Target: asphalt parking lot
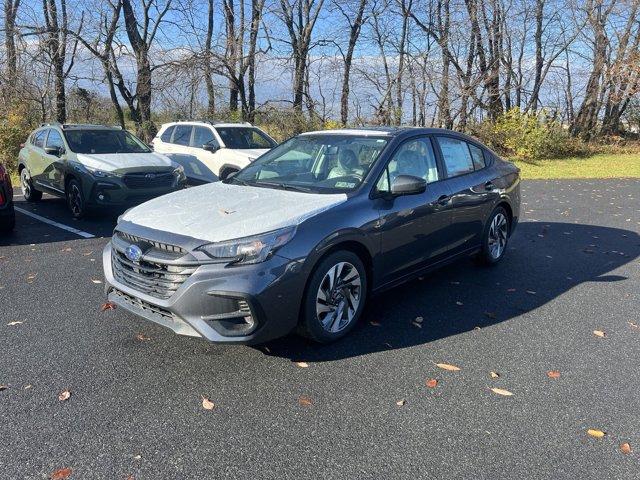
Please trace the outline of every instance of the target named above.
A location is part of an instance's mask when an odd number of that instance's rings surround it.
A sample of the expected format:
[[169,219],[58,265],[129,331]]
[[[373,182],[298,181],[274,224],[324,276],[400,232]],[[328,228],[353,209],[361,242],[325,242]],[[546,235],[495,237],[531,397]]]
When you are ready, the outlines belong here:
[[[317,346],[293,336],[258,347],[220,346],[181,336],[117,310],[100,311],[104,298],[100,254],[115,223],[115,217],[72,221],[61,199],[28,205],[17,197],[17,227],[14,235],[0,239],[0,385],[7,387],[0,392],[0,470],[4,479],[45,479],[63,467],[71,469],[71,479],[181,479],[190,478],[339,479],[435,478],[638,479],[640,467],[640,180],[531,181],[523,183],[523,217],[503,263],[487,270],[467,259],[376,298],[362,323],[344,340],[329,346]],[[85,232],[84,237],[23,212]],[[216,405],[211,411],[202,408],[203,395]],[[437,363],[457,365],[459,372],[438,368]],[[605,432],[601,439],[589,436],[588,428]],[[512,396],[495,394],[490,388],[506,389]],[[632,453],[620,452],[622,443],[629,443]],[[58,400],[62,391],[71,392],[68,400]],[[425,382],[438,380],[432,389]]]

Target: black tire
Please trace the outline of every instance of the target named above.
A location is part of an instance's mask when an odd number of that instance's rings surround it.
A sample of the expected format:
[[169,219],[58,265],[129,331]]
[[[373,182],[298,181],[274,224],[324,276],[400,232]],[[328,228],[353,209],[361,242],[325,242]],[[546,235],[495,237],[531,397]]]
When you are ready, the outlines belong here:
[[[361,316],[365,306],[367,295],[368,280],[366,270],[362,261],[356,254],[345,250],[334,252],[326,257],[317,265],[308,281],[302,307],[302,316],[298,330],[300,334],[322,344],[332,342],[346,335],[356,324]],[[335,322],[330,319],[331,312],[318,313],[319,306],[323,300],[319,298],[321,286],[329,286],[324,277],[329,275],[330,270],[336,272],[335,268],[342,265],[340,277],[347,281],[338,282],[334,285],[335,295],[332,299],[330,309],[335,304]],[[359,277],[359,288],[351,284],[355,280],[349,279],[353,274],[353,268]],[[323,325],[323,321],[336,327],[334,332]],[[353,301],[357,296],[357,306],[353,305]],[[338,309],[340,309],[340,317],[338,318]]]
[[42,200],[42,192],[37,190],[33,187],[33,183],[29,173],[26,168],[23,168],[20,173],[20,177],[21,189],[23,196],[27,202],[36,202]]
[[66,192],[67,205],[74,219],[80,219],[85,217],[87,212],[87,208],[81,184],[77,180],[73,179],[67,183]]
[[483,233],[482,244],[482,249],[478,256],[480,263],[487,266],[495,265],[501,261],[507,251],[510,229],[510,218],[505,208],[498,206],[489,217]]
[[236,173],[240,170],[239,169],[231,168],[225,168],[221,173],[219,178],[222,180],[224,180],[228,178],[232,173]]
[[14,229],[15,225],[15,212],[13,211],[12,210],[11,214],[4,218],[0,219],[0,231],[4,233],[6,233],[10,232]]

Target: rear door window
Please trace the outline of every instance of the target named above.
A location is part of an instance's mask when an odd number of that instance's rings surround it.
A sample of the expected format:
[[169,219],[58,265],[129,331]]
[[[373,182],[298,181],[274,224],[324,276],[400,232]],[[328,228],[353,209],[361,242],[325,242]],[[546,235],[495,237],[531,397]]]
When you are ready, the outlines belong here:
[[36,133],[33,138],[33,145],[39,148],[43,148],[46,136],[48,130],[43,130]]
[[160,137],[162,141],[166,143],[170,143],[171,139],[171,136],[174,130],[175,126],[170,126],[162,133],[161,137]]
[[189,125],[179,125],[175,127],[173,139],[173,143],[178,145],[189,146],[193,126]]
[[475,171],[474,164],[467,142],[451,137],[438,136],[437,138],[442,154],[445,166],[449,177],[461,175]]

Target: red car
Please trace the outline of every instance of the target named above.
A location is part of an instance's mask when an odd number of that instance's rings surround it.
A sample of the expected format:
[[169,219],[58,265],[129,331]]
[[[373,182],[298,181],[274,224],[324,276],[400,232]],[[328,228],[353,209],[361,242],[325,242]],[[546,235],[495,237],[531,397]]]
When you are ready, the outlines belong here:
[[13,189],[9,172],[6,169],[1,163],[0,166],[0,231],[9,231],[13,230],[15,223],[15,214],[13,202]]

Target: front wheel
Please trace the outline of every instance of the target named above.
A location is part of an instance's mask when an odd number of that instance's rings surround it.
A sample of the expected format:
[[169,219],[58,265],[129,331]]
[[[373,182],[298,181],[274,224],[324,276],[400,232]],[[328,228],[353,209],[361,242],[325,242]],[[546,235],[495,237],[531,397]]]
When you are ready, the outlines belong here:
[[42,192],[35,189],[33,186],[32,180],[26,168],[23,168],[20,173],[20,181],[22,194],[24,198],[27,202],[33,202],[40,201],[42,197]]
[[367,276],[365,267],[359,257],[350,251],[339,251],[331,254],[320,262],[308,281],[303,306],[303,316],[300,326],[300,333],[305,336],[321,343],[328,343],[336,340],[346,335],[356,324],[363,312],[367,293]]
[[75,219],[82,219],[86,214],[86,204],[80,183],[77,180],[73,179],[67,184],[66,192],[67,202],[70,211]]
[[503,207],[497,207],[492,213],[489,219],[483,235],[482,249],[479,256],[481,263],[488,265],[493,265],[498,263],[503,257],[506,251],[509,235],[510,224],[508,215],[506,211]]

